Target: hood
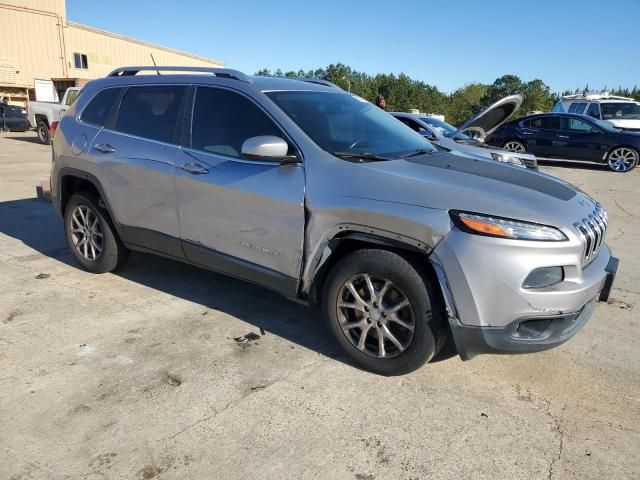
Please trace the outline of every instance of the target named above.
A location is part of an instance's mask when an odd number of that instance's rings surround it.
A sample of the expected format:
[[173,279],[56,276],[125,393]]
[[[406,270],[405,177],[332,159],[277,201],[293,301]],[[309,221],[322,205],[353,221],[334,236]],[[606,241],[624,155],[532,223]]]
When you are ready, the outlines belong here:
[[[594,202],[589,197],[567,183],[545,174],[503,164],[499,162],[444,153],[402,160],[359,164],[361,181],[338,181],[336,187],[344,191],[344,195],[399,204],[410,204],[430,209],[471,211],[560,227],[568,227],[594,210]],[[371,188],[371,185],[385,185],[385,188]]]
[[607,121],[617,128],[623,128],[640,129],[640,119],[607,119]]
[[471,130],[478,133],[481,137],[486,137],[496,129],[518,110],[524,98],[521,95],[517,94],[508,96],[496,102],[484,110],[474,116],[459,127],[456,133],[460,133],[466,130]]

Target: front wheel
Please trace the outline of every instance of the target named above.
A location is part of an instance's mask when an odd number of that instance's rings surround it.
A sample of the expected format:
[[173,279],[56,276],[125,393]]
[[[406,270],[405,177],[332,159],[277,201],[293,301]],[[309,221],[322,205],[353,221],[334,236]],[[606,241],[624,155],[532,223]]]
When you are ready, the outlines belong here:
[[100,206],[97,198],[87,193],[78,193],[71,196],[67,204],[64,215],[65,229],[68,245],[77,261],[87,270],[93,273],[104,273],[113,271],[125,263],[128,257],[129,252],[119,239],[106,211]]
[[615,172],[627,172],[635,168],[638,163],[639,155],[637,150],[627,147],[617,147],[610,152],[607,158],[608,167]]
[[513,152],[517,152],[522,153],[526,152],[526,148],[523,143],[517,140],[510,140],[504,143],[503,147],[504,149]]
[[425,271],[421,266],[394,252],[376,249],[363,249],[345,256],[331,271],[325,284],[322,300],[323,314],[339,344],[356,363],[367,370],[384,375],[398,375],[411,372],[432,359],[443,345],[447,332],[439,299],[430,283]]
[[48,124],[44,120],[40,120],[37,125],[37,131],[38,139],[41,144],[50,145],[50,133]]

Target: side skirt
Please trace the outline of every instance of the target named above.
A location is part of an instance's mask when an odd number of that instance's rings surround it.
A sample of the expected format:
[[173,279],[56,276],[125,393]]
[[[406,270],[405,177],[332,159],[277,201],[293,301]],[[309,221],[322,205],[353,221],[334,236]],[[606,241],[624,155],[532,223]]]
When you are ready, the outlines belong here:
[[125,246],[132,250],[159,255],[164,257],[207,269],[215,272],[227,275],[271,289],[291,299],[297,299],[298,279],[284,275],[278,272],[214,250],[204,246],[176,238],[169,235],[138,227],[122,226],[127,239]]

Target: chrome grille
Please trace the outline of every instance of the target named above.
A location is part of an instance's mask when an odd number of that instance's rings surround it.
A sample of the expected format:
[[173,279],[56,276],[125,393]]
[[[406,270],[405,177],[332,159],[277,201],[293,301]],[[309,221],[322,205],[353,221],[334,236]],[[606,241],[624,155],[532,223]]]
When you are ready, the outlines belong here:
[[600,203],[596,203],[594,211],[579,222],[576,222],[574,225],[582,236],[584,245],[583,258],[583,265],[586,265],[596,257],[603,242],[606,233],[608,222],[608,215]]

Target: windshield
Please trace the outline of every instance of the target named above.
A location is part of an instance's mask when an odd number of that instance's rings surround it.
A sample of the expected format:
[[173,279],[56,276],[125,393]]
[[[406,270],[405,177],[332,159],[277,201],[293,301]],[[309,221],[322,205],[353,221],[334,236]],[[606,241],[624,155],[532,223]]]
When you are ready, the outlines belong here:
[[602,114],[602,118],[606,120],[627,119],[640,119],[640,104],[628,102],[630,103],[601,103]]
[[441,121],[433,117],[421,117],[420,119],[436,130],[442,135],[449,138],[454,138],[457,140],[472,140],[472,138],[464,134],[459,132],[456,134],[457,130],[455,127],[443,121]]
[[342,93],[303,91],[276,91],[266,93],[319,147],[330,153],[345,157],[349,154],[367,153],[369,157],[378,156],[383,160],[404,156],[408,153],[423,150],[427,153],[438,151],[427,140],[379,108],[356,96]]

